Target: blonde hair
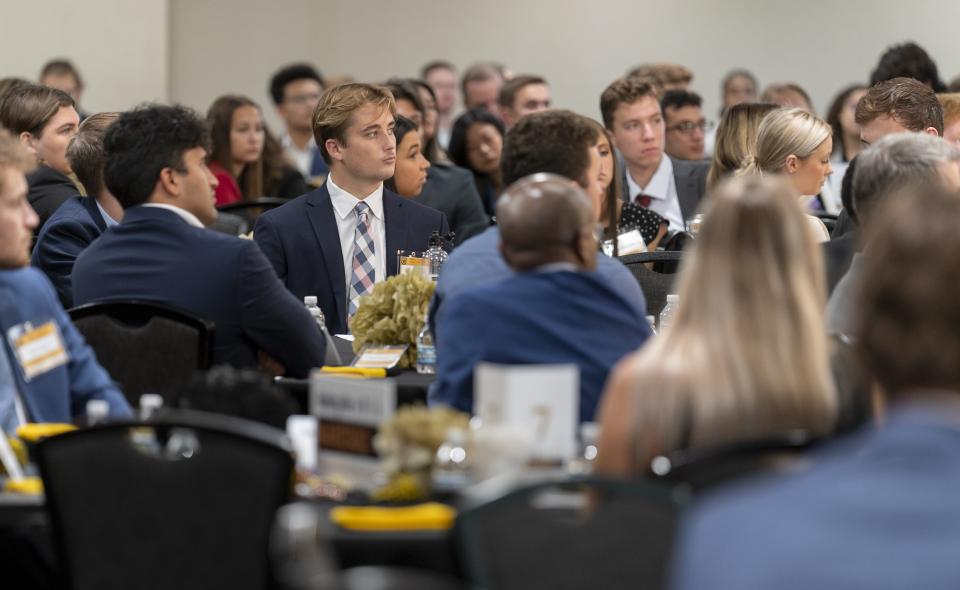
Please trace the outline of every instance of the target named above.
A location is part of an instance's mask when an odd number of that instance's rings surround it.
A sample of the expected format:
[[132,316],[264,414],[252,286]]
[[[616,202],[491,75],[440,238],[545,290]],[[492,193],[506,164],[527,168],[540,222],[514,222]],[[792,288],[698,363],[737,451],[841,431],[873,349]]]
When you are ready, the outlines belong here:
[[678,280],[679,306],[670,329],[656,338],[631,361],[630,376],[635,384],[634,441],[635,465],[644,470],[654,456],[687,447],[703,447],[772,435],[796,428],[823,435],[833,428],[837,402],[829,364],[823,312],[825,304],[821,254],[810,234],[789,184],[783,179],[752,176],[724,181],[706,203],[703,228],[682,266]]
[[3,184],[7,174],[2,174],[7,168],[12,168],[25,174],[31,171],[35,166],[35,160],[19,140],[6,130],[0,126],[0,191],[4,189]]
[[943,109],[944,128],[960,120],[960,93],[941,93],[936,95]]
[[803,109],[777,109],[765,116],[760,124],[753,153],[747,157],[741,169],[742,174],[780,173],[784,167],[787,157],[793,155],[801,159],[809,157],[821,144],[832,136],[832,129],[826,122],[815,115]]
[[724,112],[717,131],[714,152],[706,181],[707,190],[711,190],[724,178],[739,169],[747,158],[754,150],[760,124],[765,116],[780,107],[772,103],[741,103],[727,108]]
[[354,112],[368,103],[381,108],[388,108],[393,115],[397,112],[394,98],[390,90],[382,86],[360,83],[347,83],[327,89],[319,100],[313,115],[313,132],[316,143],[326,163],[331,165],[331,158],[325,147],[326,140],[333,139],[341,144],[346,145],[346,132]]

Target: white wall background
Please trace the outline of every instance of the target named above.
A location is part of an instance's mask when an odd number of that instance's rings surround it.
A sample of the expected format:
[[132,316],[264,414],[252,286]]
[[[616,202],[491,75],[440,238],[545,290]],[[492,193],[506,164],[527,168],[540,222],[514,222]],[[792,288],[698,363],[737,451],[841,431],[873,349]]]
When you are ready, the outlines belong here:
[[218,94],[241,92],[260,102],[277,129],[266,87],[271,72],[287,62],[305,60],[315,63],[324,74],[349,73],[362,80],[381,80],[391,75],[414,76],[425,61],[443,56],[461,68],[481,58],[502,61],[516,71],[544,74],[553,84],[555,104],[598,117],[598,97],[605,85],[639,62],[669,60],[685,64],[695,72],[694,88],[704,96],[709,114],[717,111],[720,79],[729,68],[746,66],[764,83],[792,80],[808,89],[822,115],[834,93],[849,82],[866,79],[885,47],[909,39],[919,42],[937,60],[945,80],[960,74],[960,50],[955,29],[960,22],[960,1],[926,0],[906,4],[901,0],[676,0],[672,2],[633,0],[317,0],[49,0],[42,2],[1,1],[3,29],[0,45],[0,75],[35,76],[45,59],[63,54],[75,60],[89,83],[84,105],[90,110],[121,109],[145,100],[176,100],[203,111]]
[[82,106],[89,112],[126,109],[140,100],[169,100],[168,67],[169,63],[168,22],[169,4],[167,0],[0,0],[0,77],[17,76],[35,80],[45,62],[53,58],[66,57],[74,61],[85,81],[87,89],[82,99]]

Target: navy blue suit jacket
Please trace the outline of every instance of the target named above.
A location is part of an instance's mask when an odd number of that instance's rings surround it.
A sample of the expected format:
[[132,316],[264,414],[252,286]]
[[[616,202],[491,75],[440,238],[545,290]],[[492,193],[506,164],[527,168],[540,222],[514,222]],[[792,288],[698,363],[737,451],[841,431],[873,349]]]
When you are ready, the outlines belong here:
[[680,549],[674,564],[676,590],[771,590],[906,589],[943,590],[957,588],[960,575],[960,503],[956,498],[960,485],[960,423],[956,407],[917,406],[892,410],[886,425],[864,433],[823,452],[821,460],[806,472],[785,477],[765,478],[752,484],[736,485],[710,496],[690,514],[680,536]]
[[262,350],[285,366],[288,376],[305,377],[310,368],[323,365],[325,343],[314,321],[302,304],[286,291],[255,243],[188,224],[174,212],[159,208],[139,206],[127,209],[122,222],[103,235],[80,255],[75,265],[73,276],[74,300],[77,305],[98,301],[133,299],[155,301],[184,310],[216,323],[214,361],[240,367],[257,367],[257,351]]
[[[36,422],[68,422],[84,413],[87,401],[98,398],[108,402],[110,415],[116,417],[132,417],[131,409],[124,397],[98,362],[93,352],[73,325],[59,302],[49,281],[36,269],[25,268],[14,270],[0,270],[0,354],[6,354],[29,419]],[[28,382],[10,347],[7,337],[8,329],[28,322],[36,328],[52,321],[58,328],[69,359],[67,363],[36,376]]]
[[92,197],[77,196],[67,201],[56,210],[41,230],[31,257],[31,264],[45,273],[57,290],[57,294],[63,306],[68,309],[73,307],[73,301],[71,276],[77,256],[107,229],[106,223],[97,206],[96,200]]
[[605,278],[594,272],[551,271],[520,273],[499,282],[463,291],[444,304],[439,312],[436,343],[438,356],[437,379],[430,391],[430,404],[442,403],[470,413],[473,408],[473,370],[478,362],[505,364],[577,364],[580,369],[580,421],[593,421],[609,371],[621,358],[639,348],[652,332],[644,316],[643,301],[631,302],[615,291]]
[[[317,296],[318,304],[325,316],[330,333],[346,333],[348,297],[346,291],[346,278],[338,229],[332,202],[326,184],[319,188],[275,209],[266,212],[259,217],[254,230],[254,238],[288,289],[299,299],[309,295]],[[383,197],[386,253],[376,253],[386,256],[386,268],[388,277],[398,273],[396,254],[398,250],[412,250],[420,252],[427,249],[430,236],[433,231],[448,232],[447,220],[443,214],[421,204],[407,200],[384,188]]]

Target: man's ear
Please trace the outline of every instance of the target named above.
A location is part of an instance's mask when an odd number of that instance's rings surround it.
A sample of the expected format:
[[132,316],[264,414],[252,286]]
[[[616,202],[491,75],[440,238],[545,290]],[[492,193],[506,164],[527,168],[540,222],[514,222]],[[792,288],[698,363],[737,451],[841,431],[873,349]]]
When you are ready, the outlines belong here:
[[923,133],[938,137],[940,136],[940,134],[935,127],[929,127],[925,129],[924,128]]
[[161,170],[158,182],[161,186],[164,192],[172,196],[179,196],[181,192],[180,178],[172,168],[167,167]]
[[338,161],[343,161],[343,152],[341,147],[339,143],[334,139],[327,139],[324,144],[323,148],[326,149],[331,158]]
[[792,174],[796,172],[799,167],[799,159],[795,154],[791,154],[787,156],[785,161],[784,168],[785,172]]

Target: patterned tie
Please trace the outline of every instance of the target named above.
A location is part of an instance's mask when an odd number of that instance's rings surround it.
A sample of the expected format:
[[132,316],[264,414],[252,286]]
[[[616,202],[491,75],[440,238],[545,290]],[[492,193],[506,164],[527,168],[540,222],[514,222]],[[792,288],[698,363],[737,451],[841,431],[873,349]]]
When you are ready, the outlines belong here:
[[635,203],[639,204],[642,208],[649,208],[651,201],[651,196],[640,193],[635,199]]
[[349,314],[351,318],[356,312],[358,306],[359,298],[371,291],[376,280],[375,263],[376,254],[369,221],[369,207],[366,203],[361,201],[356,205],[355,210],[358,218],[355,232],[349,307]]

